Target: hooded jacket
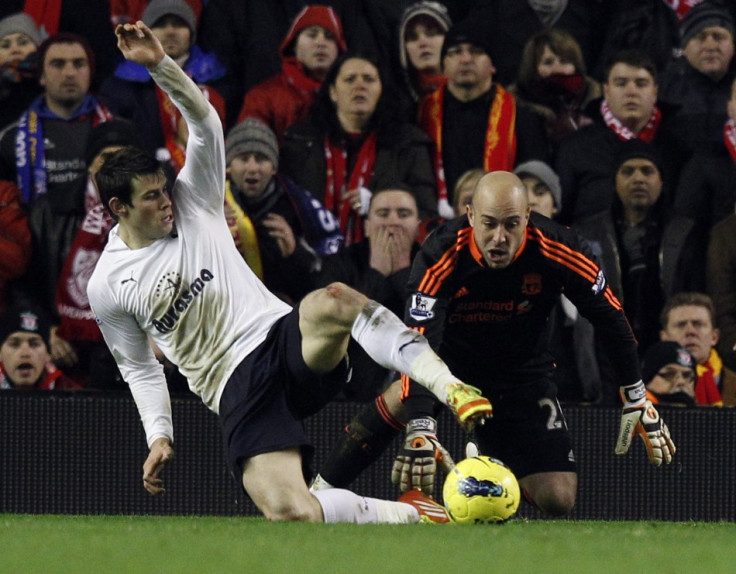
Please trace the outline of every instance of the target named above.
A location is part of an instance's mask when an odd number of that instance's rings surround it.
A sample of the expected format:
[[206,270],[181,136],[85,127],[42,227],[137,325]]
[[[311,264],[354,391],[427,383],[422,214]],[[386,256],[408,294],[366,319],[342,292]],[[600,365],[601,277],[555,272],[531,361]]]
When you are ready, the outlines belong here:
[[318,25],[331,32],[338,46],[338,53],[343,53],[346,49],[342,26],[339,18],[332,8],[325,6],[306,6],[295,18],[279,49],[282,62],[282,72],[253,87],[245,96],[242,108],[238,117],[238,123],[249,117],[254,117],[266,123],[275,133],[281,146],[285,129],[306,118],[321,83],[308,75],[302,63],[298,61],[294,54],[294,44],[301,31],[313,25]]

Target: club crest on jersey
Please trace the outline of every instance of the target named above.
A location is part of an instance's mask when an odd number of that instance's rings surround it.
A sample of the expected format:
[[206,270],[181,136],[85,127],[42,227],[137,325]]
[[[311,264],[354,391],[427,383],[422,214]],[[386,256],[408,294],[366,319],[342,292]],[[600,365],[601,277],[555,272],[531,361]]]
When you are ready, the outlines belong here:
[[432,310],[437,301],[435,298],[428,297],[420,293],[415,293],[412,298],[410,310],[410,316],[417,321],[422,321],[434,318],[434,311]]
[[532,273],[524,275],[521,289],[521,293],[527,296],[537,295],[542,292],[542,275],[537,273]]
[[603,270],[599,269],[594,285],[591,288],[592,292],[596,295],[600,294],[606,287],[607,283]]

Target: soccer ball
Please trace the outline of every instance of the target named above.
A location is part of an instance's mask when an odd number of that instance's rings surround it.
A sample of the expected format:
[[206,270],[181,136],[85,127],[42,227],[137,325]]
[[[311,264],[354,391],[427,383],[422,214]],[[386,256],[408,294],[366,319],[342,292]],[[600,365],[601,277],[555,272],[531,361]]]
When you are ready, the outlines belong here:
[[487,456],[479,455],[459,462],[446,477],[443,489],[444,505],[453,521],[461,524],[494,523],[502,522],[512,517],[517,511],[520,501],[520,488],[516,479],[511,470],[500,461]]

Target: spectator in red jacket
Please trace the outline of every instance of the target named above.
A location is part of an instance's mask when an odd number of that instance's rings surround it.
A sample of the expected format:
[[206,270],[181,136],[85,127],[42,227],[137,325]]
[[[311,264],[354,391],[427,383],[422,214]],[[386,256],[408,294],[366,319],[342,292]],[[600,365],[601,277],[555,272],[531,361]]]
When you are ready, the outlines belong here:
[[341,21],[330,6],[306,6],[295,18],[280,47],[282,62],[282,72],[255,86],[247,93],[237,123],[248,117],[254,117],[266,123],[275,133],[281,145],[283,132],[291,125],[305,119],[328,70],[340,53],[347,51]]

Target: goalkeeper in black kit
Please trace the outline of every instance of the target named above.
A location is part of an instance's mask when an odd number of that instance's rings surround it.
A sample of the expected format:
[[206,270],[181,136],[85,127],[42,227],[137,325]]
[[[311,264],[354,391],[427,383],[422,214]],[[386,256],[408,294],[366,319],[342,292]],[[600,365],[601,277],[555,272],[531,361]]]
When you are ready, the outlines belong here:
[[[513,470],[527,499],[549,515],[565,515],[573,509],[577,488],[577,471],[571,441],[552,378],[554,360],[544,346],[546,321],[560,293],[564,293],[592,324],[609,354],[619,381],[624,410],[614,452],[625,455],[637,434],[644,440],[650,461],[656,465],[671,462],[675,449],[667,427],[647,398],[640,374],[636,342],[621,306],[607,284],[603,271],[576,233],[530,210],[524,185],[516,175],[499,171],[485,175],[478,183],[465,218],[457,218],[440,227],[426,240],[411,269],[405,321],[425,335],[431,346],[461,380],[478,387],[493,406],[493,418],[474,430],[480,453],[500,459]],[[353,419],[313,485],[314,489],[345,486],[376,458],[400,430],[406,428],[406,440],[394,464],[392,478],[404,490],[417,489],[433,492],[437,460],[449,468],[455,463],[436,438],[436,399],[405,376]]]

